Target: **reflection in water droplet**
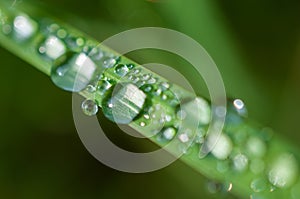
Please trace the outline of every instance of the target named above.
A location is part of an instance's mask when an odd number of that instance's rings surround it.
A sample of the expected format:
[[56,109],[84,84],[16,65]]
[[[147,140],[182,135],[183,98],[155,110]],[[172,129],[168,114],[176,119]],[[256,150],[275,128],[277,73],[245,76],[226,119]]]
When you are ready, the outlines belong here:
[[278,187],[287,187],[293,184],[297,177],[298,173],[298,165],[296,160],[292,154],[282,154],[282,155],[278,157],[271,167],[268,174],[269,181],[275,186]]
[[96,66],[94,62],[88,57],[83,53],[79,53],[81,54],[75,54],[71,56],[71,58],[66,60],[63,64],[59,64],[56,66],[52,67],[51,75],[51,79],[55,85],[65,90],[74,92],[78,92],[86,88],[87,86],[91,81],[95,74],[94,74],[96,70]]
[[84,113],[85,114],[89,116],[92,116],[97,114],[98,110],[98,106],[93,100],[87,99],[85,100],[84,100],[81,106],[82,109]]
[[142,91],[136,86],[130,83],[119,83],[112,89],[112,93],[103,100],[102,105],[104,115],[110,120],[120,124],[128,124],[135,119],[136,116],[141,112],[143,107],[145,103],[146,97],[145,93]]

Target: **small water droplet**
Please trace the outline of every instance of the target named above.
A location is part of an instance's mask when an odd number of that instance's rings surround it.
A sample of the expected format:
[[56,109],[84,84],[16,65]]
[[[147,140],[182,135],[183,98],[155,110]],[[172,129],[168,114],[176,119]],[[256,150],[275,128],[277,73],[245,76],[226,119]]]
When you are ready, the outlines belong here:
[[129,68],[124,64],[118,64],[115,68],[115,73],[118,75],[122,77],[126,75],[129,71]]
[[250,185],[251,189],[255,192],[261,192],[266,190],[267,189],[267,185],[268,183],[266,179],[262,178],[257,178],[259,179],[254,179],[251,183]]
[[62,29],[59,29],[57,32],[57,36],[62,39],[66,38],[67,34],[66,30]]
[[157,81],[157,79],[153,77],[152,77],[146,82],[149,84],[155,84]]
[[248,160],[247,156],[246,156],[243,154],[240,154],[236,155],[233,159],[234,168],[238,171],[243,171],[247,168],[248,164]]
[[80,37],[76,39],[76,42],[77,46],[83,46],[85,42],[86,41],[82,38]]
[[145,86],[145,81],[139,80],[141,81],[136,82],[136,85],[139,87],[143,86],[144,84]]
[[97,114],[98,110],[98,106],[93,100],[87,99],[83,101],[81,107],[84,113],[85,114],[89,116],[92,116]]
[[146,126],[146,123],[144,122],[140,122],[139,126],[140,125],[142,127]]
[[235,99],[233,102],[233,104],[236,110],[239,114],[243,116],[247,116],[247,111],[246,107],[244,103],[241,99]]
[[102,103],[103,111],[104,115],[110,120],[120,124],[128,124],[135,119],[136,116],[142,111],[146,98],[146,96],[143,91],[141,91],[138,87],[133,84],[129,83],[119,83],[112,89],[112,93],[105,98]]
[[180,134],[178,138],[179,138],[179,140],[183,143],[187,143],[189,141],[189,137],[187,133],[184,133]]
[[89,85],[86,87],[86,91],[90,93],[94,93],[96,91],[96,87],[93,85]]
[[170,88],[170,84],[167,82],[164,82],[160,83],[159,87],[164,91],[165,91]]
[[111,57],[107,57],[103,59],[103,64],[101,65],[105,68],[110,68],[114,67],[117,62],[117,60],[115,58]]
[[148,84],[144,84],[146,85],[143,85],[140,89],[147,93],[151,92],[153,90],[153,86]]
[[175,128],[171,127],[167,127],[169,128],[164,129],[162,133],[164,139],[168,140],[172,140],[175,136],[176,135],[176,131]]
[[141,77],[141,79],[145,81],[150,79],[151,75],[152,74],[143,74]]

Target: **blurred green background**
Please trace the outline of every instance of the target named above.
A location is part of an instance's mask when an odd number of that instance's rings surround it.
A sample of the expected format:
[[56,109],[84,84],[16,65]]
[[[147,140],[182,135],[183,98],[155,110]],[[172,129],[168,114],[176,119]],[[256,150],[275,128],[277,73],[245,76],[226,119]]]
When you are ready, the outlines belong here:
[[[190,36],[202,44],[215,61],[223,77],[228,95],[241,98],[246,102],[250,118],[272,128],[296,146],[300,140],[298,121],[300,109],[300,94],[299,90],[300,74],[300,1],[294,0],[279,1],[269,0],[236,1],[190,0],[186,1],[174,0],[89,0],[85,1],[63,0],[53,0],[35,1],[27,1],[46,7],[49,13],[91,35],[100,41],[121,31],[136,27],[153,26],[165,27],[180,31]],[[86,151],[77,134],[72,120],[71,94],[56,88],[51,82],[49,78],[0,47],[1,64],[0,83],[1,94],[0,103],[2,105],[0,117],[1,130],[0,139],[0,198],[10,199],[19,198],[135,198],[233,198],[228,194],[220,193],[214,194],[209,192],[207,188],[208,180],[179,161],[162,170],[145,174],[132,174],[122,173],[106,167],[97,161]],[[151,52],[133,54],[128,55],[134,60],[142,63],[162,61],[177,68],[187,77],[194,86],[200,77],[192,77],[193,71],[189,69],[182,70],[179,61],[161,53]],[[141,143],[128,143],[135,148],[143,148]],[[21,1],[15,1],[21,5]]]

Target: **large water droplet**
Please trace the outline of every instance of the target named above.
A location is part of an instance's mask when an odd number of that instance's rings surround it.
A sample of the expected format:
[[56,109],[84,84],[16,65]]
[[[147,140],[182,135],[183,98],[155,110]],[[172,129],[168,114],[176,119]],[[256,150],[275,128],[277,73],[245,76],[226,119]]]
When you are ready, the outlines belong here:
[[87,56],[83,53],[79,53],[81,54],[74,54],[69,58],[71,59],[66,59],[62,64],[58,64],[52,68],[51,74],[51,78],[54,84],[61,88],[65,90],[74,92],[78,92],[82,90],[87,87],[87,86],[91,81],[95,74],[94,74],[96,70],[96,66],[94,62]]
[[133,84],[129,83],[119,83],[112,89],[112,93],[105,98],[102,103],[102,106],[104,114],[110,120],[120,124],[127,124],[134,120],[137,115],[141,112],[143,107],[145,103],[146,97],[145,93],[138,88],[138,87]]
[[275,186],[278,187],[287,187],[293,184],[296,179],[298,175],[298,165],[296,160],[292,154],[283,154],[277,158],[271,167],[268,174],[269,181]]
[[87,99],[85,100],[84,100],[81,106],[82,109],[84,113],[85,114],[89,116],[92,116],[97,114],[98,110],[98,106],[93,100]]

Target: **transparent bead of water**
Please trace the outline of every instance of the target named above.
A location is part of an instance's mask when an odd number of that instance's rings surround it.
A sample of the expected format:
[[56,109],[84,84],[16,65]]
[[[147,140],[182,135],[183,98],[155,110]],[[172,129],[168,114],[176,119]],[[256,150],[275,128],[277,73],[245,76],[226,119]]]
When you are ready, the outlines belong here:
[[117,59],[113,57],[107,57],[103,59],[103,60],[102,66],[105,68],[111,68],[117,63]]
[[136,86],[134,84],[128,83],[119,83],[112,89],[112,93],[105,98],[102,103],[103,112],[106,117],[112,121],[113,121],[119,124],[128,124],[135,119],[135,117],[139,115],[139,114],[142,110],[145,103],[146,97],[145,93]]
[[97,67],[93,61],[87,56],[83,53],[79,53],[81,54],[73,54],[70,58],[65,60],[62,64],[58,64],[56,67],[55,64],[52,68],[51,75],[51,79],[55,85],[64,90],[74,92],[78,92],[86,88],[93,78],[95,74],[96,68]]
[[98,111],[98,106],[93,100],[87,99],[83,101],[81,107],[85,115],[90,116],[96,115]]
[[233,158],[233,162],[235,169],[239,171],[243,171],[247,168],[248,164],[248,160],[247,156],[246,156],[243,154],[239,154],[237,155]]
[[126,75],[129,71],[130,69],[124,64],[118,64],[115,68],[115,73],[120,76],[122,77]]
[[164,139],[165,138],[167,140],[171,140],[175,137],[176,133],[176,132],[175,128],[171,127],[167,127],[169,128],[164,129],[162,133]]

